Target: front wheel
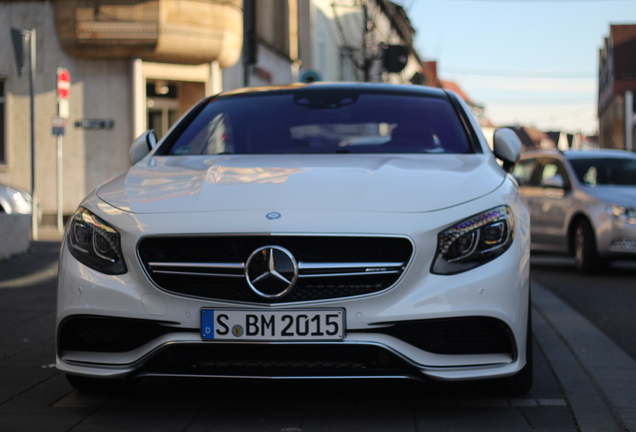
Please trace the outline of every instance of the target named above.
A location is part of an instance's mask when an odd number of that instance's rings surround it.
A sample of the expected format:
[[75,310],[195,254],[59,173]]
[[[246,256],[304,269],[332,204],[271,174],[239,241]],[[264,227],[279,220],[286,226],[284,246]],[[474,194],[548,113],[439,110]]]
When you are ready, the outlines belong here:
[[589,221],[582,219],[576,225],[574,233],[574,253],[576,268],[583,273],[596,273],[601,271],[606,267],[606,263],[599,257],[596,248],[596,243],[594,231]]

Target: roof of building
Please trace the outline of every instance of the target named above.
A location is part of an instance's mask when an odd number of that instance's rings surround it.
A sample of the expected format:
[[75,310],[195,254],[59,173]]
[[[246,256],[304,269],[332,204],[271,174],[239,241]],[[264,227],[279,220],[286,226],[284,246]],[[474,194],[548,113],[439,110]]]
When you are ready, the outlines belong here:
[[444,80],[440,80],[437,75],[437,61],[426,61],[422,64],[424,73],[426,77],[426,83],[430,86],[438,87],[447,90],[452,91],[458,95],[462,99],[472,108],[475,115],[476,115],[481,126],[495,127],[491,120],[485,115],[483,106],[474,102],[461,87],[460,85],[453,81]]
[[452,91],[456,93],[467,103],[472,106],[475,105],[469,97],[458,84],[452,81],[440,80],[440,85],[443,89]]
[[524,152],[537,149],[555,148],[556,144],[551,137],[547,134],[538,130],[538,129],[532,127],[515,125],[516,126],[505,126],[515,131],[522,143]]

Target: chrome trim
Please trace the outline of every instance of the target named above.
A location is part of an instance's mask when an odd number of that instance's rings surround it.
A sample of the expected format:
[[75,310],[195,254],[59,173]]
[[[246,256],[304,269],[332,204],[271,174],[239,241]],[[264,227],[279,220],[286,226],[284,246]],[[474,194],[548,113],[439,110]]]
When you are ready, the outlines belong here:
[[[303,271],[324,271],[327,273],[321,273],[299,274],[298,278],[327,277],[356,276],[387,274],[396,274],[404,271],[405,263],[401,262],[364,262],[358,263],[354,262],[350,263],[312,263],[298,262],[298,269],[299,273]],[[245,264],[241,263],[188,263],[166,262],[150,262],[149,265],[153,273],[165,274],[220,277],[240,278],[244,277],[245,268]],[[241,274],[223,273],[212,273],[194,272],[178,269],[185,269],[188,268],[197,269],[238,270],[244,272]],[[338,272],[338,270],[352,270],[350,271],[344,271]]]
[[182,268],[180,267],[200,268],[221,269],[225,269],[244,270],[245,267],[243,263],[190,263],[168,262],[150,262],[147,264],[151,267],[175,267]]
[[[503,361],[490,363],[472,364],[457,366],[433,366],[417,363],[396,349],[381,342],[373,341],[350,341],[346,340],[332,341],[296,341],[292,342],[284,341],[246,341],[242,342],[230,341],[205,341],[197,338],[189,340],[170,340],[162,342],[147,350],[141,347],[125,353],[99,353],[76,351],[67,351],[57,357],[66,364],[87,367],[97,367],[113,369],[122,369],[139,368],[147,361],[173,345],[193,345],[204,344],[227,345],[237,344],[248,345],[302,345],[306,344],[317,345],[358,345],[379,347],[391,353],[422,373],[440,371],[462,371],[501,367],[514,363],[516,360],[511,357],[509,361]],[[136,352],[141,355],[134,360],[118,364],[92,361],[93,355],[98,354],[102,360],[105,354],[111,357]],[[449,357],[461,357],[461,355],[449,355]],[[145,346],[152,346],[151,342]],[[223,377],[232,377],[224,374]],[[166,376],[179,376],[169,374]]]
[[243,279],[245,275],[239,274],[231,274],[209,273],[192,272],[182,271],[175,271],[157,270],[153,270],[153,273],[162,274],[184,275],[197,276],[225,277],[232,278],[239,278]]
[[187,374],[167,374],[146,372],[134,376],[134,380],[146,377],[163,377],[186,378],[200,378],[223,379],[260,380],[341,380],[354,380],[352,379],[368,380],[387,379],[396,380],[400,379],[418,381],[426,381],[425,375],[421,377],[414,375],[367,375],[363,376],[355,375],[313,376],[298,375],[296,376],[278,376],[274,375],[268,376],[252,375],[209,375]]
[[380,271],[358,272],[352,272],[330,273],[304,274],[299,274],[298,277],[301,278],[309,278],[330,277],[353,276],[367,276],[374,275],[391,274],[395,274],[400,272],[400,270],[389,270],[385,271]]
[[314,270],[331,269],[335,269],[376,268],[399,267],[405,266],[403,262],[368,262],[358,263],[354,262],[348,263],[311,263],[299,262],[298,264],[299,270]]
[[[251,290],[257,295],[266,299],[276,299],[284,296],[289,293],[294,286],[298,277],[298,264],[292,253],[285,248],[278,246],[271,245],[258,248],[253,252],[246,261],[244,273],[245,279]],[[285,285],[278,293],[272,294],[268,294],[260,290],[256,285],[258,282],[272,278]],[[253,269],[251,261],[258,258],[262,251],[266,253],[267,269],[263,271],[256,277],[253,280],[250,273]],[[274,255],[274,251],[280,252],[288,259],[292,266],[292,270],[286,273],[291,273],[291,280],[283,275],[284,271],[280,271],[279,260],[275,259]]]

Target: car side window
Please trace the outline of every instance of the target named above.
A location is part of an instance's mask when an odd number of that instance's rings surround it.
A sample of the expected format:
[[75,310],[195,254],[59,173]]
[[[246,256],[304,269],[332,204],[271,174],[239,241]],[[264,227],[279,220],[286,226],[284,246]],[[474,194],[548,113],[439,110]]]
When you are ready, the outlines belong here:
[[536,167],[537,163],[537,159],[533,158],[521,160],[517,163],[514,168],[512,174],[516,179],[520,186],[528,186],[532,185],[532,175]]
[[542,164],[541,170],[538,179],[541,187],[558,188],[567,188],[569,184],[566,172],[562,164],[558,161],[554,159],[545,159]]

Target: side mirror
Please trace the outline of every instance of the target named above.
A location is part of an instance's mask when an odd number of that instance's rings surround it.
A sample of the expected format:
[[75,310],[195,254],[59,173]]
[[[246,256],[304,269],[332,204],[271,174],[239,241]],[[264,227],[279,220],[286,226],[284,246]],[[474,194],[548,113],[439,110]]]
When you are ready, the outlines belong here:
[[154,130],[148,130],[138,137],[133,143],[130,150],[129,154],[129,158],[132,165],[134,165],[142,159],[156,146],[157,142],[157,138]]
[[517,135],[512,129],[506,128],[500,128],[495,131],[493,139],[493,150],[494,154],[498,159],[502,160],[504,169],[509,172],[518,161],[521,155],[522,145],[520,140]]

